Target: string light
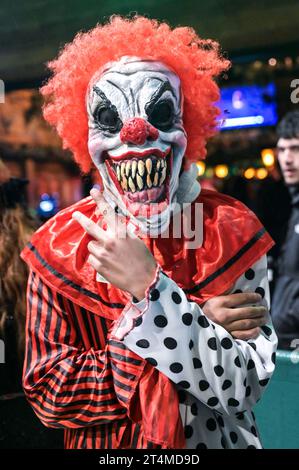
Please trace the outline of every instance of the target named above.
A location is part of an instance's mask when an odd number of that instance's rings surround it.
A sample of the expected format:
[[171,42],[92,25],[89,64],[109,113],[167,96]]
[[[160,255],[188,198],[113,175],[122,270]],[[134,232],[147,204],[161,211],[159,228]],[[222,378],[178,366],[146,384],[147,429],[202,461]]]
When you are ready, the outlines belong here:
[[205,172],[205,177],[208,178],[213,178],[214,174],[213,168],[212,167],[208,167]]
[[263,168],[258,168],[256,171],[256,177],[261,180],[265,179],[268,175],[268,173],[267,169],[262,167]]
[[246,179],[250,179],[254,178],[255,174],[255,169],[251,167],[247,168],[244,172],[244,176]]
[[273,67],[277,65],[277,60],[275,58],[271,58],[268,60],[268,64]]
[[206,166],[204,162],[203,161],[199,161],[196,163],[198,172],[198,176],[202,176],[205,172]]
[[263,163],[266,167],[271,167],[274,165],[275,159],[275,155],[273,149],[266,149],[268,148],[261,150],[261,156]]
[[215,174],[218,178],[225,178],[228,174],[228,167],[227,165],[219,164],[221,165],[217,165],[214,170]]

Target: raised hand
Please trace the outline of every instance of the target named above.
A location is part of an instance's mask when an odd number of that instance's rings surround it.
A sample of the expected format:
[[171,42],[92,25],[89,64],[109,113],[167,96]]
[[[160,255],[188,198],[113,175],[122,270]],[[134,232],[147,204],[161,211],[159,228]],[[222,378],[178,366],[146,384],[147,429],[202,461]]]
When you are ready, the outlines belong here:
[[96,204],[99,212],[103,217],[108,230],[105,230],[97,224],[78,211],[74,212],[72,216],[94,240],[90,241],[88,245],[89,254],[88,261],[98,273],[102,275],[107,281],[117,287],[130,293],[139,300],[144,298],[146,290],[154,279],[157,266],[155,259],[141,239],[134,235],[128,231],[124,220],[113,211],[102,195],[98,190],[94,189],[90,193]]

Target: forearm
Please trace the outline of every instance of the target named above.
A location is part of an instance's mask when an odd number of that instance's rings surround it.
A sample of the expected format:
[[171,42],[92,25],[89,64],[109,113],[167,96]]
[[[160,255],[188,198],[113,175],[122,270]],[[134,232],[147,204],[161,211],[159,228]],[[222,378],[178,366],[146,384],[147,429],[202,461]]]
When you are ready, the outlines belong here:
[[123,419],[129,411],[131,401],[144,368],[144,362],[120,342],[112,341],[108,342],[103,350],[85,349],[75,339],[66,314],[62,311],[55,295],[37,276],[32,275],[30,280],[29,291],[26,349],[23,383],[25,392],[36,413],[44,424],[51,427],[83,427],[118,419]]
[[136,325],[122,338],[123,330],[121,321],[114,332],[115,337],[123,340],[124,344],[138,355],[149,360],[155,367],[166,375],[180,387],[185,388],[192,394],[207,405],[213,408],[226,413],[237,412],[253,406],[260,397],[266,384],[274,370],[273,356],[276,348],[276,336],[271,329],[271,334],[268,338],[269,330],[265,328],[257,338],[249,342],[233,339],[225,329],[207,319],[198,305],[193,302],[189,302],[184,293],[173,281],[161,273],[148,299],[144,302],[142,316],[135,305],[130,305],[124,315],[127,320],[134,315],[139,318]]

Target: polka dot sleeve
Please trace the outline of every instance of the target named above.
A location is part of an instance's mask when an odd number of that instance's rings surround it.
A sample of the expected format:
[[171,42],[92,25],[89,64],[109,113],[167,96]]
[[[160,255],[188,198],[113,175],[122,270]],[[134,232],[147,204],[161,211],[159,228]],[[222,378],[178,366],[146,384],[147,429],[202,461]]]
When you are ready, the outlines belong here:
[[[269,316],[267,324],[262,327],[260,334],[256,339],[247,341],[235,340],[224,328],[209,320],[197,304],[188,300],[185,294],[174,281],[159,270],[154,284],[149,290],[147,298],[136,304],[129,303],[111,335],[122,340],[127,347],[149,362],[173,381],[180,389],[184,389],[212,409],[229,414],[235,414],[251,408],[259,399],[274,370],[275,356],[277,341]],[[231,290],[256,291],[262,294],[264,304],[269,306],[269,293],[266,256],[264,256],[239,278]]]

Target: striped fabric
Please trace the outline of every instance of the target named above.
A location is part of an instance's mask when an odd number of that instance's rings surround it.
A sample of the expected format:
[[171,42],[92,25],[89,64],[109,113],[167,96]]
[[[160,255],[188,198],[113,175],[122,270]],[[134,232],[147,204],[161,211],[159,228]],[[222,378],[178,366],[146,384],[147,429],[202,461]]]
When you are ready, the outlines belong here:
[[[23,376],[23,386],[28,399],[43,424],[55,428],[65,428],[65,447],[69,449],[74,448],[158,448],[162,446],[146,439],[141,424],[142,409],[137,399],[142,383],[142,377],[149,367],[158,375],[157,371],[146,362],[125,347],[121,342],[109,340],[108,335],[112,322],[92,313],[70,301],[50,288],[37,274],[31,271],[28,284],[27,342]],[[155,377],[153,383],[158,383]]]

